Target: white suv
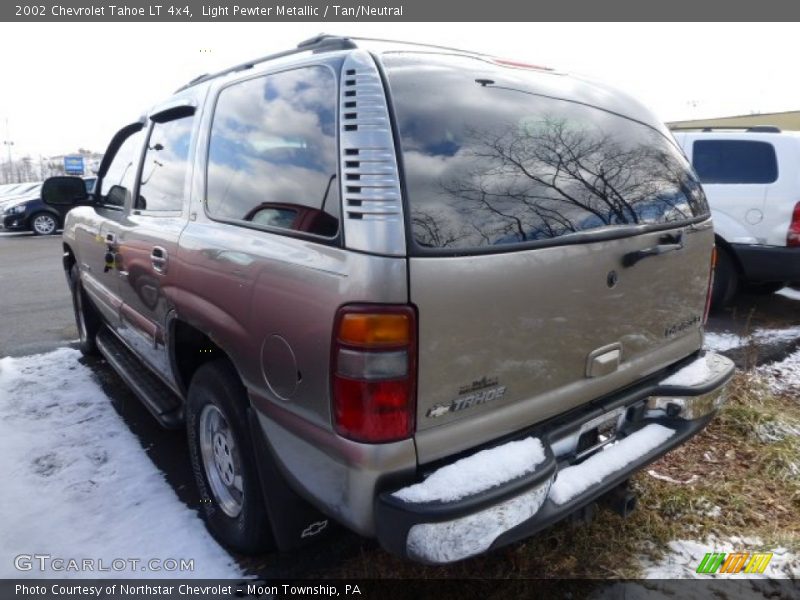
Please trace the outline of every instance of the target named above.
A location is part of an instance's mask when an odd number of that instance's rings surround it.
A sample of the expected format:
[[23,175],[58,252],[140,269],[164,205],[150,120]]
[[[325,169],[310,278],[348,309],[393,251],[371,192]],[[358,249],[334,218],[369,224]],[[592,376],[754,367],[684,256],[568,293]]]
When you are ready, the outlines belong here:
[[800,132],[782,132],[776,127],[761,126],[738,130],[715,130],[673,131],[674,136],[693,165],[705,190],[713,216],[718,254],[712,303],[717,306],[725,305],[742,285],[747,287],[749,291],[771,293],[787,283],[800,281]]

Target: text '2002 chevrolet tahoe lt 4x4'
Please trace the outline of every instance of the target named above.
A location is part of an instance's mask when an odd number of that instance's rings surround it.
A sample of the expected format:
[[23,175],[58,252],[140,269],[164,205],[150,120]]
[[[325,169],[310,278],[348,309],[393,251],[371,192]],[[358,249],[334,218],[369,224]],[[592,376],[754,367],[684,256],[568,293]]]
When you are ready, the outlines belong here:
[[717,410],[734,366],[726,358],[701,351],[714,249],[713,227],[702,188],[668,131],[642,105],[600,84],[545,69],[458,50],[321,35],[291,50],[196,79],[115,135],[103,159],[95,193],[88,197],[80,180],[53,178],[43,186],[47,203],[82,205],[69,212],[63,234],[64,260],[84,353],[100,352],[164,426],[186,428],[204,519],[218,540],[241,553],[289,547],[317,537],[332,518],[400,555],[428,563],[452,562],[522,539],[621,487],[634,472],[702,430]]

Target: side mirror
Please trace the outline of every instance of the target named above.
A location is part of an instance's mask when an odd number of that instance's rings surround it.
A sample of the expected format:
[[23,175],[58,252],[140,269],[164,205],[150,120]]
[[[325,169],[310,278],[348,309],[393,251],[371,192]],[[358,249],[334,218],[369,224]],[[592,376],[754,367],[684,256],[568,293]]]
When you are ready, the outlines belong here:
[[88,202],[89,197],[87,193],[85,183],[83,179],[79,177],[63,176],[56,176],[48,179],[43,183],[41,193],[42,200],[45,204],[53,206],[74,206]]

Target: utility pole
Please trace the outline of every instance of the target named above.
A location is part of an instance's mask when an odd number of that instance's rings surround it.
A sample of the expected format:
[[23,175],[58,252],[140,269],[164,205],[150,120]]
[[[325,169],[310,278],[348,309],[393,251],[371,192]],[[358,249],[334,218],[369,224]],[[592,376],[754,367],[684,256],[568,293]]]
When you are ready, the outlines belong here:
[[3,142],[7,149],[8,165],[8,179],[7,183],[10,183],[12,176],[13,171],[12,158],[12,153],[11,148],[15,143],[10,139],[9,126],[9,122],[7,117],[6,119],[6,138]]

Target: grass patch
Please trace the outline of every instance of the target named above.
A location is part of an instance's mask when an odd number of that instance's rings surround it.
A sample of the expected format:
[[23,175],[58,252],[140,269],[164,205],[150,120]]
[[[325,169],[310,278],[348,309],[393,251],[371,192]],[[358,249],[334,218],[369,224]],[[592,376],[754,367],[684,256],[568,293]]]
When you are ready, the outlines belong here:
[[702,540],[711,535],[720,537],[759,538],[767,549],[778,545],[800,552],[800,436],[791,433],[800,429],[800,406],[795,399],[771,394],[762,379],[749,373],[737,373],[731,385],[729,400],[705,431],[635,476],[631,484],[639,496],[639,508],[626,520],[605,509],[598,510],[592,523],[579,525],[564,521],[527,540],[492,553],[443,567],[429,567],[401,560],[384,552],[373,542],[366,543],[359,554],[338,566],[335,572],[320,574],[335,577],[412,578],[623,578],[640,576],[639,556],[646,555],[656,560],[662,556],[668,541],[682,539]]

